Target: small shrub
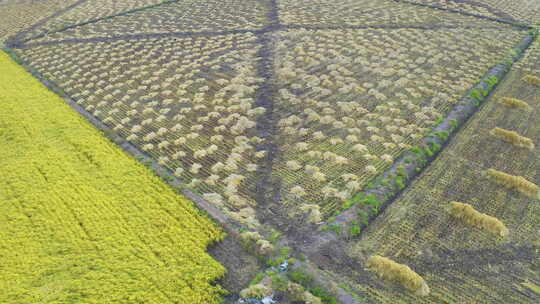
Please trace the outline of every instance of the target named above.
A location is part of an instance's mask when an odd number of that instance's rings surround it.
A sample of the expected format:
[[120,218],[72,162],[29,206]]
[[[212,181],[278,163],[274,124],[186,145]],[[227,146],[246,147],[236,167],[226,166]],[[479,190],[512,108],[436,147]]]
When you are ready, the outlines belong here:
[[313,280],[313,279],[309,274],[304,271],[300,269],[298,269],[288,272],[288,276],[290,280],[303,286],[307,286],[312,284]]
[[307,304],[321,304],[323,303],[321,299],[310,292],[309,291],[305,291],[302,296],[302,300]]
[[411,148],[411,152],[415,154],[416,155],[421,158],[422,157],[424,156],[423,150],[419,147],[417,146],[415,146]]
[[403,285],[404,287],[418,295],[425,296],[429,294],[430,290],[427,284],[422,277],[412,270],[409,266],[397,263],[385,257],[374,255],[369,258],[366,265],[383,279],[394,281],[396,281]]
[[488,85],[489,89],[490,90],[494,88],[499,82],[499,78],[495,76],[490,76],[486,81]]
[[433,157],[434,155],[434,151],[431,150],[429,146],[427,146],[423,148],[423,150],[426,156],[429,157]]
[[274,244],[279,240],[282,235],[283,234],[277,231],[275,231],[273,232],[272,233],[270,237],[270,242]]
[[349,229],[349,236],[353,238],[358,236],[359,234],[360,236],[361,230],[360,225],[358,223],[354,223]]
[[368,213],[363,210],[359,209],[357,213],[360,223],[361,224],[367,226],[369,220],[369,216]]
[[397,176],[395,180],[397,186],[399,190],[401,190],[405,188],[406,186],[405,182],[405,178],[402,176]]
[[320,206],[313,204],[301,204],[300,209],[307,215],[307,219],[309,223],[318,223],[322,221],[322,215],[320,211]]
[[342,230],[342,227],[341,226],[336,224],[331,224],[333,225],[329,225],[329,228],[335,232],[336,234],[340,234]]
[[302,301],[305,303],[320,304],[318,303],[333,304],[338,304],[338,302],[334,296],[329,292],[325,289],[318,285],[311,276],[302,270],[298,269],[288,272],[287,274],[292,283],[289,283],[288,291],[292,301]]
[[261,239],[256,242],[257,248],[257,252],[262,255],[270,255],[274,251],[274,247],[271,243],[266,240],[262,239]]
[[290,282],[289,283],[287,289],[289,296],[290,300],[293,302],[298,302],[303,301],[303,295],[305,291],[304,287],[301,285],[296,283]]
[[457,128],[458,127],[458,123],[457,120],[454,119],[450,121],[450,122],[452,129],[453,130]]
[[471,97],[475,100],[477,105],[482,101],[483,101],[484,97],[484,96],[481,90],[479,89],[474,89],[470,94]]
[[325,289],[320,286],[315,286],[317,287],[309,288],[309,292],[310,292],[315,296],[321,299],[322,303],[329,304],[339,304],[336,298],[329,292]]
[[430,146],[430,150],[433,154],[437,152],[441,149],[441,145],[437,143],[433,142],[430,142],[429,145]]
[[446,141],[448,139],[449,135],[450,134],[446,131],[439,131],[434,134],[442,140],[442,141]]
[[271,277],[272,285],[272,289],[280,291],[283,291],[287,290],[288,286],[288,280],[278,274],[272,274]]
[[260,272],[255,275],[255,276],[251,281],[249,285],[254,285],[259,283],[263,280],[265,276],[264,272]]
[[471,205],[458,202],[451,202],[451,214],[455,217],[463,220],[467,223],[490,232],[495,233],[503,237],[507,236],[509,232],[508,230],[502,222],[496,218],[479,212],[474,209]]
[[240,234],[240,238],[241,238],[245,246],[249,248],[250,250],[254,250],[257,254],[265,256],[271,254],[274,250],[274,246],[268,241],[262,238],[262,236],[257,232],[244,231]]
[[374,216],[378,215],[380,210],[379,211],[379,206],[371,206],[371,209],[370,207],[369,211],[372,216]]
[[257,241],[263,238],[262,237],[258,232],[245,231],[240,234],[241,239],[244,241]]
[[240,297],[246,299],[252,298],[261,299],[272,294],[272,290],[268,287],[262,284],[257,284],[247,287],[249,288],[243,289],[240,293]]
[[381,203],[377,198],[375,194],[368,194],[370,195],[365,195],[360,199],[360,203],[364,205],[374,206],[378,207]]

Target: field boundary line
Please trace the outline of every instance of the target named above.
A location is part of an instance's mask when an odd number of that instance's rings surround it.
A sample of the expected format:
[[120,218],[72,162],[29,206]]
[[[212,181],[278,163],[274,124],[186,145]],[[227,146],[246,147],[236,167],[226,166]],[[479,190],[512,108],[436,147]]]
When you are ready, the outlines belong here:
[[25,49],[40,46],[52,46],[61,44],[80,43],[86,43],[107,42],[129,40],[159,39],[166,38],[177,38],[200,37],[211,37],[234,34],[251,33],[256,34],[262,32],[262,30],[236,29],[237,30],[219,31],[183,32],[153,33],[131,34],[118,36],[108,37],[77,38],[29,43],[28,44],[14,45],[9,46],[10,48],[17,49]]
[[164,38],[205,37],[210,37],[233,34],[250,33],[257,35],[272,32],[284,31],[294,29],[317,30],[358,30],[377,29],[394,30],[407,29],[430,30],[479,29],[501,29],[497,26],[489,27],[463,26],[417,26],[413,25],[407,26],[390,26],[386,25],[374,26],[345,26],[341,27],[335,26],[309,26],[292,24],[288,25],[278,24],[259,29],[238,29],[222,31],[178,32],[154,33],[149,33],[131,34],[108,37],[104,36],[100,37],[80,38],[65,39],[39,42],[21,43],[8,45],[9,48],[24,49],[41,46],[52,46],[61,44],[78,43],[89,43],[144,39]]
[[42,19],[28,28],[23,30],[22,30],[6,40],[6,45],[15,44],[24,36],[33,30],[41,26],[50,20],[51,20],[80,5],[87,1],[88,0],[80,0],[64,8],[57,11],[49,16]]
[[516,20],[513,21],[500,18],[495,18],[477,14],[465,12],[464,11],[447,8],[432,4],[422,3],[417,2],[408,0],[392,0],[398,3],[403,3],[411,5],[425,7],[445,11],[452,13],[486,20],[505,24],[516,27],[527,29],[532,29],[533,27],[526,23],[521,23]]
[[[82,26],[89,24],[96,23],[100,21],[110,19],[121,16],[153,8],[173,3],[179,2],[181,0],[168,0],[155,4],[141,7],[129,10],[123,11],[119,13],[102,17],[92,19],[82,22],[66,26],[57,30],[55,30],[37,35],[23,40],[19,40],[17,39],[12,41],[8,44],[6,44],[8,48],[12,48],[18,45],[24,44],[29,41],[37,39],[42,38],[50,34],[61,32],[70,29]],[[81,0],[78,6],[87,0]]]
[[[511,20],[516,22],[519,21],[515,19],[511,16],[503,11],[480,2],[477,2],[477,0],[446,0],[446,2],[448,2],[456,4],[466,4],[475,7],[483,8],[487,10],[498,17],[503,20]],[[409,1],[419,3],[418,0],[407,0]],[[439,6],[436,4],[431,4],[437,6]],[[482,14],[478,14],[478,15],[483,16]],[[492,17],[495,18],[497,17]]]
[[261,31],[255,33],[260,47],[256,56],[257,60],[256,69],[257,76],[264,80],[256,89],[255,106],[265,108],[265,113],[257,117],[256,128],[257,136],[266,140],[263,143],[257,144],[256,151],[266,151],[265,156],[257,162],[257,179],[254,191],[256,202],[256,216],[259,221],[263,222],[272,217],[267,215],[266,212],[271,206],[268,202],[273,200],[274,197],[279,194],[279,187],[273,185],[272,180],[274,176],[273,174],[274,160],[279,156],[279,149],[275,142],[277,129],[274,109],[275,105],[275,92],[273,80],[275,79],[274,70],[273,66],[275,62],[274,45],[272,34],[279,31],[281,28],[278,5],[276,0],[269,1],[270,8],[266,15],[268,23]]
[[289,25],[283,25],[281,29],[294,29],[317,30],[362,30],[373,29],[396,30],[406,29],[429,30],[442,30],[465,29],[501,29],[501,26],[474,26],[452,25],[366,25],[362,25],[354,26],[356,25],[334,26],[319,26],[301,25],[291,24]]

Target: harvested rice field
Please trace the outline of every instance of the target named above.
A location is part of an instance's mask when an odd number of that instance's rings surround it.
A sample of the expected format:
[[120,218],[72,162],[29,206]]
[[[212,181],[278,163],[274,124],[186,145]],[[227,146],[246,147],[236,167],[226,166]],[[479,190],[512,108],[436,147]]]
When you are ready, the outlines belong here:
[[[368,229],[363,237],[350,245],[348,252],[353,259],[361,261],[372,254],[382,255],[409,265],[422,275],[431,289],[430,296],[421,299],[405,293],[395,284],[383,284],[373,275],[369,275],[375,280],[362,284],[351,283],[352,288],[357,289],[359,294],[378,303],[535,303],[540,301],[540,294],[535,286],[540,286],[540,234],[539,188],[534,186],[531,195],[524,194],[519,188],[500,183],[490,177],[489,170],[495,170],[523,178],[536,185],[540,179],[538,167],[540,154],[537,146],[532,149],[512,145],[493,136],[491,131],[497,127],[515,131],[536,143],[540,142],[538,114],[540,107],[540,87],[529,84],[522,80],[530,69],[538,71],[540,58],[537,52],[537,42],[526,57],[499,87],[480,110],[458,134],[431,165]],[[501,221],[508,229],[508,235],[503,236],[477,227],[451,215],[451,201],[467,202],[476,209]],[[509,107],[503,101],[507,96],[526,102],[524,107]],[[353,283],[355,276],[363,276],[361,271],[350,275]]]
[[[483,0],[318,0],[309,2],[296,0],[153,0],[119,1],[104,0],[52,1],[0,0],[0,40],[4,47],[4,102],[0,104],[0,131],[9,150],[1,158],[7,172],[0,186],[8,190],[4,240],[16,238],[42,246],[21,254],[22,241],[2,246],[11,268],[28,258],[39,266],[20,272],[8,267],[0,285],[10,289],[4,301],[11,303],[70,301],[80,303],[327,303],[539,303],[540,217],[535,204],[539,199],[537,98],[540,88],[539,8],[535,1]],[[92,277],[68,267],[61,275],[46,267],[70,263],[88,256],[107,256],[97,268],[90,259],[75,266],[91,268]],[[102,276],[116,291],[103,297],[107,285],[93,286]],[[50,244],[72,252],[59,257],[45,246]],[[63,231],[72,225],[70,239],[43,231]],[[24,196],[38,179],[35,201]],[[33,269],[40,269],[52,279],[30,277]],[[68,213],[68,217],[55,220],[55,214]],[[119,216],[104,216],[107,209]],[[41,220],[34,226],[34,213]],[[80,226],[85,236],[76,234]]]

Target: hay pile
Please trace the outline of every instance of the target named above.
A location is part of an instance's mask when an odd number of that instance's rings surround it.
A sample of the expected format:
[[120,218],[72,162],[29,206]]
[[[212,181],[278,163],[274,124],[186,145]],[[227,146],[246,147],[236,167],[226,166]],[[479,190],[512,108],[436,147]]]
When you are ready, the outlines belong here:
[[533,141],[529,138],[522,136],[515,132],[500,128],[496,127],[490,131],[490,134],[495,137],[519,147],[526,148],[532,151],[535,147]]
[[509,189],[514,189],[528,196],[533,198],[537,198],[540,192],[540,187],[533,183],[528,181],[524,178],[520,176],[514,176],[494,169],[490,169],[486,171],[489,177],[497,183]]
[[425,296],[429,294],[430,290],[427,284],[422,277],[412,270],[409,266],[397,263],[385,257],[374,255],[369,258],[367,262],[367,266],[382,278],[388,280],[396,281],[402,284],[406,288],[418,295]]
[[479,212],[474,209],[471,205],[463,203],[457,202],[451,202],[451,214],[455,217],[463,220],[469,224],[488,231],[500,235],[502,238],[508,235],[509,231],[506,227],[501,221],[496,218]]

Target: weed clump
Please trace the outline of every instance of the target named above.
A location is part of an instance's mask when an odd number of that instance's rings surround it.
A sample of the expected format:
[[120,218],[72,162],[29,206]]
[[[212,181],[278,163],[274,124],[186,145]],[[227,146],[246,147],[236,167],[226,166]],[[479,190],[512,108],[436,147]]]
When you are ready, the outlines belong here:
[[322,215],[320,211],[320,207],[319,205],[311,204],[302,204],[300,207],[301,210],[307,214],[308,214],[308,218],[307,219],[309,223],[318,223],[322,221]]
[[409,266],[397,263],[388,258],[377,255],[374,255],[369,258],[366,265],[379,275],[383,279],[384,279],[400,282],[404,287],[418,295],[425,296],[429,294],[430,290],[427,284],[422,277],[412,270]]
[[523,81],[527,82],[528,83],[533,85],[540,86],[540,78],[536,76],[532,75],[527,75],[523,77]]
[[508,236],[509,231],[506,227],[501,221],[494,217],[481,213],[474,209],[471,205],[463,203],[457,202],[451,202],[451,209],[450,213],[455,217],[464,220],[466,223],[499,235],[502,237]]
[[246,231],[242,233],[241,232],[240,237],[246,246],[252,250],[254,250],[257,254],[265,256],[271,254],[274,250],[274,246],[270,242],[266,240],[257,232]]
[[262,284],[254,284],[256,285],[252,285],[247,288],[243,289],[240,293],[241,298],[248,299],[250,298],[261,299],[272,294],[272,290],[268,287]]
[[511,175],[494,169],[488,169],[486,172],[490,178],[499,184],[509,189],[515,189],[524,194],[530,197],[539,197],[540,187],[532,182],[527,181],[524,177]]
[[292,301],[299,302],[303,302],[307,304],[322,304],[322,302],[320,298],[315,296],[310,292],[304,289],[304,287],[299,284],[291,282],[290,281],[287,290],[290,296]]
[[518,147],[526,148],[532,150],[536,147],[531,139],[520,135],[516,132],[496,127],[490,131],[491,135],[498,138],[502,140],[510,143]]
[[509,108],[517,109],[521,109],[530,110],[531,108],[529,104],[524,101],[514,98],[508,97],[504,97],[500,99],[500,103]]

